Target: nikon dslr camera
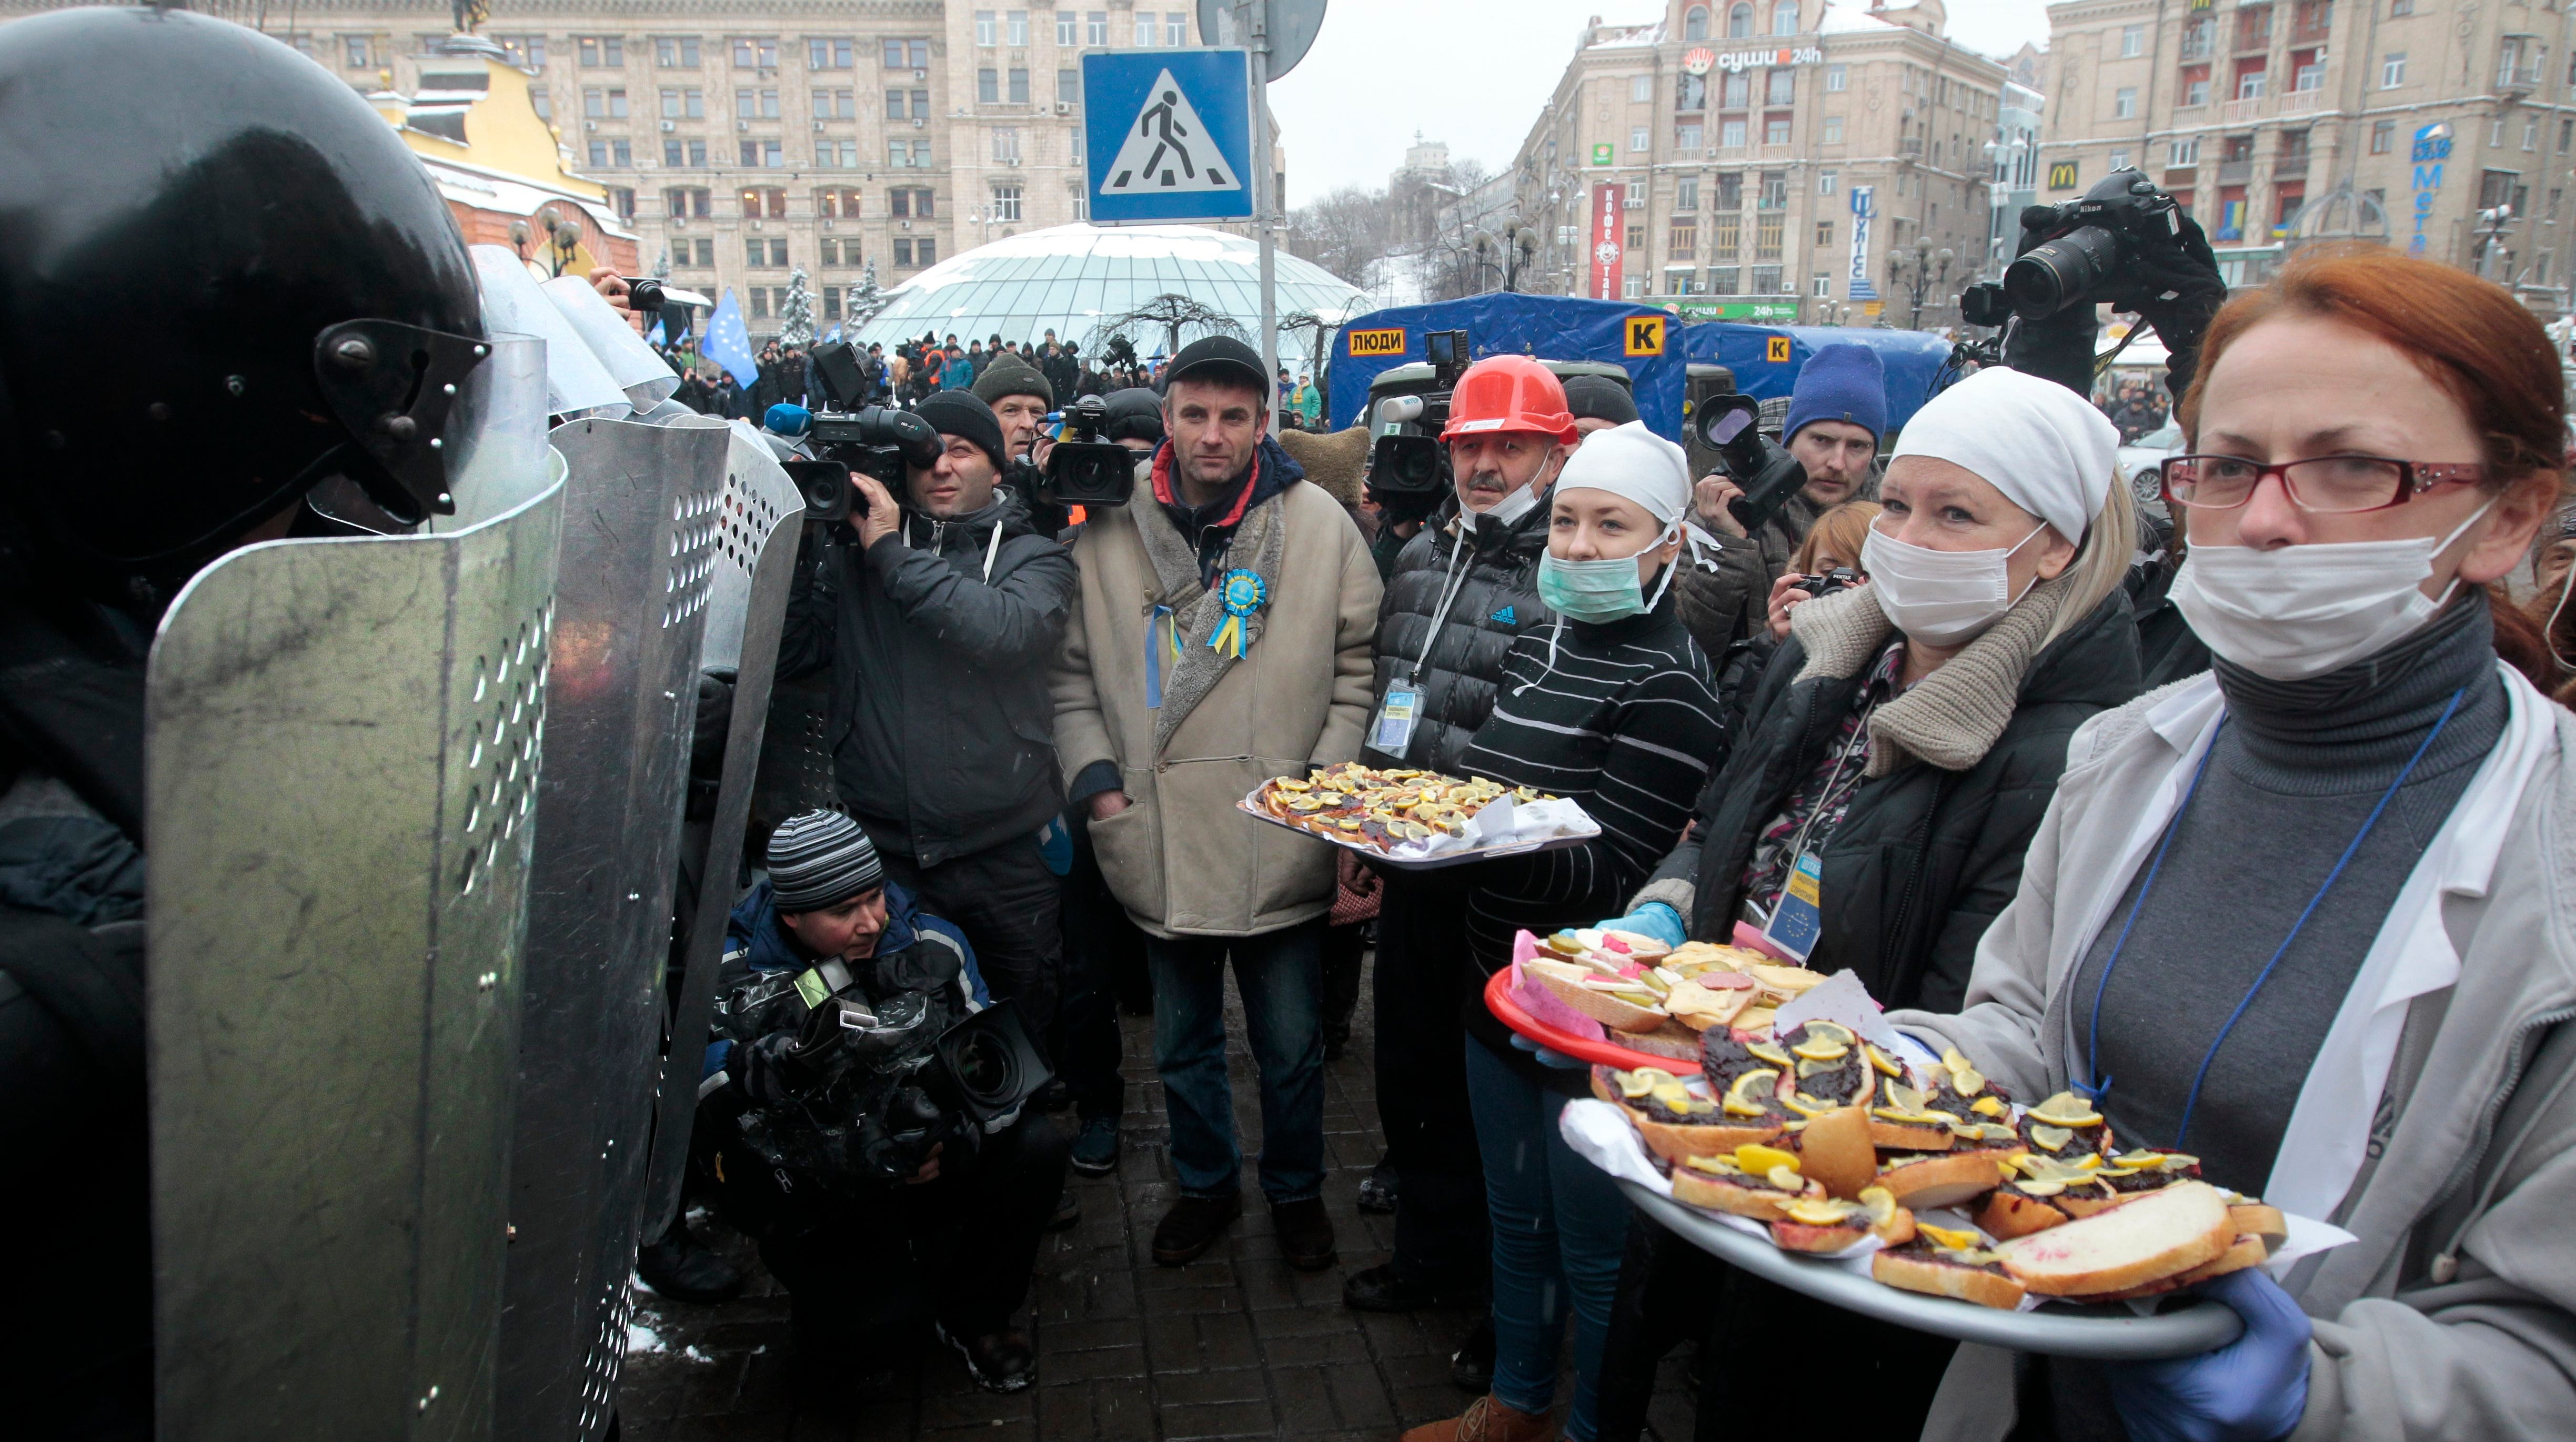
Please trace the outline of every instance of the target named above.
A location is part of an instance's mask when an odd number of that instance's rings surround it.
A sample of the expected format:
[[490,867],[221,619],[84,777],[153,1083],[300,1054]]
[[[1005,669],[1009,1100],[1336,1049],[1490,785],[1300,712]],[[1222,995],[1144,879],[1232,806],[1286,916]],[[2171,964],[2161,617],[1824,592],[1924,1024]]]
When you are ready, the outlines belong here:
[[[2057,206],[2033,206],[2022,213],[2023,229],[2041,231],[2047,238],[2012,262],[2004,274],[2002,289],[2011,309],[2029,320],[2039,320],[2076,304],[2097,302],[2120,290],[2122,277],[2134,271],[2143,246],[2173,247],[2181,240],[2182,215],[2175,199],[2134,168],[2114,171],[2077,199]],[[1970,323],[1986,324],[1971,314]]]

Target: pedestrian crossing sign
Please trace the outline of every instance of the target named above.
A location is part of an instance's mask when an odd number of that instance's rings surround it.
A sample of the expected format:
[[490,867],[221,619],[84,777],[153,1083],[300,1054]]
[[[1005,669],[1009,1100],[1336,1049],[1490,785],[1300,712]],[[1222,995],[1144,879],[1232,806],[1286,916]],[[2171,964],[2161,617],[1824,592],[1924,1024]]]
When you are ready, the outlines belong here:
[[1237,48],[1094,53],[1083,57],[1083,97],[1092,222],[1100,224],[1248,219],[1254,211],[1248,52]]

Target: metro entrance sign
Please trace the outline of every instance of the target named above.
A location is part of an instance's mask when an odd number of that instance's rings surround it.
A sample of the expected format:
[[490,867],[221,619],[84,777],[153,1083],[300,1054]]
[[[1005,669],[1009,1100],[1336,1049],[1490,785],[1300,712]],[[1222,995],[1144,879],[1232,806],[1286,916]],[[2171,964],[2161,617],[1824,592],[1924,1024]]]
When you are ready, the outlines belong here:
[[1093,53],[1082,58],[1091,222],[1105,225],[1251,219],[1255,213],[1249,57],[1247,51],[1202,49]]

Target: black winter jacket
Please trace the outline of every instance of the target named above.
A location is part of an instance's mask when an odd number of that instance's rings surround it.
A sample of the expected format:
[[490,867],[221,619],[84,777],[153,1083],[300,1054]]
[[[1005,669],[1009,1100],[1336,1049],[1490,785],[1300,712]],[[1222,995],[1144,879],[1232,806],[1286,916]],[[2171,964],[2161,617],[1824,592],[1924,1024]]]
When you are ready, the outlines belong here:
[[1417,767],[1457,775],[1462,755],[1491,712],[1505,660],[1520,633],[1540,633],[1553,619],[1536,594],[1537,567],[1547,545],[1550,507],[1542,502],[1509,528],[1479,528],[1459,555],[1455,497],[1402,548],[1386,586],[1380,609],[1371,725],[1390,685],[1421,660],[1443,592],[1454,582],[1458,589],[1416,682],[1421,693],[1416,724],[1402,758],[1367,748],[1364,758],[1373,764]]
[[[1981,758],[1960,772],[1915,759],[1858,787],[1844,821],[1821,846],[1823,931],[1807,965],[1826,974],[1850,967],[1882,1005],[1955,1012],[1964,997],[1977,942],[2017,889],[2027,847],[2055,791],[2073,730],[2091,715],[2129,700],[2140,691],[2136,630],[2125,595],[2116,590],[2070,631],[2037,652],[2023,673],[2013,715]],[[1667,857],[1644,895],[1669,878],[1696,886],[1688,927],[1694,938],[1726,943],[1741,910],[1743,874],[1761,831],[1823,760],[1866,671],[1798,679],[1808,660],[1805,642],[1795,633],[1779,649],[1755,688],[1744,732],[1699,802],[1697,832]]]
[[[778,678],[790,680],[831,668],[827,733],[840,795],[877,844],[926,868],[1033,833],[1062,806],[1053,742],[1053,704],[1046,685],[1046,665],[1059,647],[1078,572],[1067,548],[1032,528],[1020,500],[1004,489],[987,509],[945,524],[907,513],[903,530],[861,553],[847,528],[835,528],[818,559],[810,548],[800,558],[781,641]],[[987,580],[985,565],[996,526],[1002,537]]]

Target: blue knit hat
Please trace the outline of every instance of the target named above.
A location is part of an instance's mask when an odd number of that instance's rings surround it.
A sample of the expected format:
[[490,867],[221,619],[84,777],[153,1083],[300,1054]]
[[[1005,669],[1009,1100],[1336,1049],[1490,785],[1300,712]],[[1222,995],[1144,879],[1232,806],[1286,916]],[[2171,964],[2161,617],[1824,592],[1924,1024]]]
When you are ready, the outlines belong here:
[[1782,436],[1784,443],[1813,421],[1840,421],[1862,426],[1883,441],[1886,429],[1886,402],[1883,364],[1875,351],[1860,344],[1840,344],[1821,347],[1805,363],[1797,376]]

